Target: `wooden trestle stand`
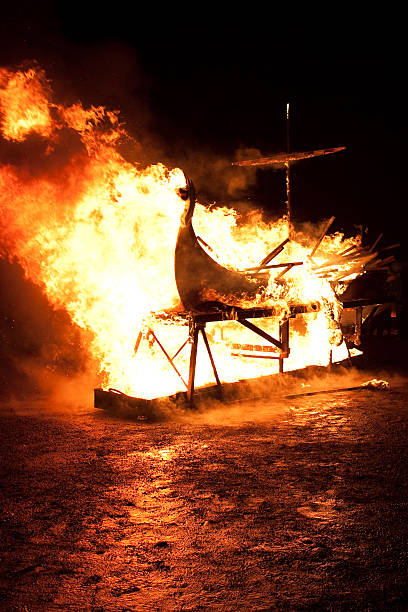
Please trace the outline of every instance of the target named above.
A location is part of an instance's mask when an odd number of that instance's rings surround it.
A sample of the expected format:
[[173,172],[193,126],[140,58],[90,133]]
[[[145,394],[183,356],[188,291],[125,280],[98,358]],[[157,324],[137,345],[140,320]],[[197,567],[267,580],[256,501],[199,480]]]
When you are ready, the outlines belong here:
[[[319,304],[293,305],[279,325],[279,339],[274,338],[269,334],[252,323],[248,319],[276,317],[280,314],[275,308],[261,308],[241,309],[229,307],[222,311],[203,312],[191,311],[178,312],[170,311],[155,314],[154,318],[159,322],[188,326],[188,334],[186,339],[173,356],[170,356],[152,328],[152,323],[150,318],[150,328],[146,325],[143,332],[139,332],[134,349],[136,354],[143,338],[151,344],[156,343],[183,384],[187,391],[162,398],[148,400],[127,395],[115,389],[104,390],[99,388],[95,390],[94,407],[117,411],[122,414],[130,414],[139,418],[155,418],[163,410],[163,400],[177,403],[181,402],[189,408],[194,408],[194,399],[198,402],[216,392],[219,398],[225,401],[229,400],[233,384],[235,391],[244,381],[222,385],[215,364],[205,329],[207,323],[218,321],[236,321],[268,342],[269,346],[239,345],[232,345],[233,349],[240,348],[241,351],[261,351],[261,354],[241,355],[251,357],[260,357],[279,360],[279,373],[284,371],[284,359],[289,356],[289,333],[290,319],[297,315],[319,311]],[[371,299],[344,300],[343,308],[354,312],[354,320],[353,329],[350,333],[344,330],[344,338],[348,352],[348,360],[351,364],[350,347],[356,346],[355,342],[361,333],[363,306],[373,307],[366,319],[367,321],[380,304],[389,303],[381,300],[375,301]],[[209,389],[208,395],[203,387],[195,389],[195,377],[197,353],[200,331],[210,359],[217,385]],[[175,359],[189,343],[191,347],[190,353],[188,382],[184,379],[175,363]],[[329,355],[329,367],[332,360]],[[241,389],[246,389],[244,384]]]
[[[247,319],[276,317],[278,313],[276,308],[257,308],[245,309],[226,306],[225,309],[209,312],[196,312],[188,311],[180,312],[168,311],[155,314],[156,320],[169,323],[173,320],[179,324],[181,322],[189,327],[188,337],[174,355],[170,356],[150,326],[145,334],[146,339],[157,344],[186,388],[188,405],[192,408],[194,404],[195,376],[198,344],[200,331],[211,363],[216,382],[219,400],[223,400],[223,389],[210,347],[205,329],[207,323],[219,321],[236,321],[270,343],[276,350],[276,354],[268,357],[279,360],[279,372],[282,373],[284,369],[284,359],[288,357],[290,352],[289,343],[289,320],[298,314],[312,312],[316,312],[319,308],[317,304],[293,306],[285,319],[279,323],[279,339],[275,338],[249,321]],[[174,362],[176,358],[187,344],[191,345],[188,382],[184,379]],[[136,353],[144,334],[140,331],[134,348]]]

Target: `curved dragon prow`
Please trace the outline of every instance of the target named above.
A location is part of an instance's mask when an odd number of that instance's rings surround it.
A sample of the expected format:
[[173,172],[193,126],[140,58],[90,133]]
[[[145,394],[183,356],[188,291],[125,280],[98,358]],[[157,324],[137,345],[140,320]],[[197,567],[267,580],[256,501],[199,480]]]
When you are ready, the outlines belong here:
[[211,308],[221,308],[227,304],[230,306],[239,305],[240,300],[245,299],[251,300],[265,288],[267,284],[265,277],[260,275],[251,275],[229,270],[219,264],[202,249],[193,228],[192,223],[196,200],[196,192],[192,181],[186,177],[186,187],[179,190],[179,195],[186,203],[182,216],[175,251],[175,278],[178,291],[183,307],[187,310],[207,310]]

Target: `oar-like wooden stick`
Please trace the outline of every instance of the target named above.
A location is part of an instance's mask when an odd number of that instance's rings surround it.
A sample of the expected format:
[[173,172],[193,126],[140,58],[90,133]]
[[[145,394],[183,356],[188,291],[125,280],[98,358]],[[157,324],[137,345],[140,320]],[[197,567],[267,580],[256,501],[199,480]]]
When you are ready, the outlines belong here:
[[320,236],[319,239],[310,255],[310,257],[314,257],[313,256],[317,250],[321,243],[325,235],[332,224],[334,222],[335,218],[333,215],[326,224],[323,231]]
[[384,390],[389,388],[389,384],[387,381],[374,379],[360,385],[342,388],[329,389],[329,390],[324,389],[315,391],[299,393],[297,394],[286,395],[283,397],[290,399],[305,396],[311,396],[319,394],[328,393],[334,393],[343,391],[360,390]]

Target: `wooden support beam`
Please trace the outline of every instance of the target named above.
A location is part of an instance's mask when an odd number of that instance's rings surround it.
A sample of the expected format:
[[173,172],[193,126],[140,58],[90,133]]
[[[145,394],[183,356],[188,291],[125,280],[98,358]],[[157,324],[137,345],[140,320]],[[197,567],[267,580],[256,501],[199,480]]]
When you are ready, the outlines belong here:
[[289,319],[287,319],[279,324],[279,338],[282,345],[282,348],[280,352],[279,359],[279,373],[283,373],[284,359],[289,356]]
[[187,389],[187,401],[191,409],[194,406],[193,401],[195,382],[195,375],[197,354],[198,342],[199,331],[199,327],[193,324],[190,330],[190,339],[192,342],[190,357],[189,373],[189,377]]
[[174,364],[172,359],[168,354],[163,346],[160,342],[157,337],[154,333],[152,329],[150,329],[149,332],[160,348],[166,357],[172,367],[175,371],[178,376],[182,381],[184,385],[188,388],[187,384]]
[[237,353],[231,352],[231,356],[236,357],[242,357],[254,359],[281,359],[281,355],[278,353],[274,355],[268,354],[261,355],[257,354],[245,353]]
[[348,360],[348,364],[351,368],[352,364],[352,359],[350,349],[347,342],[345,340],[346,350],[347,348]]
[[252,331],[265,339],[277,347],[281,351],[278,357],[279,361],[279,372],[282,373],[283,371],[283,360],[288,357],[289,353],[289,319],[282,322],[279,327],[279,335],[280,339],[278,341],[269,334],[248,321],[244,319],[240,319],[237,321]]
[[218,390],[219,397],[222,401],[223,397],[223,392],[222,387],[216,368],[208,340],[204,327],[203,328],[202,326],[201,331],[206,348],[208,353],[213,370],[214,376],[215,377]]
[[139,348],[142,338],[142,332],[140,331],[137,338],[134,349],[134,354],[136,354]]
[[281,342],[275,339],[267,333],[248,321],[244,319],[238,319],[238,322],[252,331],[262,337],[268,341],[272,344],[276,346],[277,346],[281,351],[283,347],[282,342]]
[[362,324],[362,317],[363,307],[358,305],[355,309],[355,333],[359,343],[361,342]]
[[284,358],[288,357],[289,355],[289,319],[287,319],[280,323],[279,328],[279,338],[282,345],[282,347],[281,351],[283,354]]
[[173,362],[175,359],[186,345],[189,341],[189,338],[187,338],[187,339],[181,346],[177,351],[173,357],[172,358]]

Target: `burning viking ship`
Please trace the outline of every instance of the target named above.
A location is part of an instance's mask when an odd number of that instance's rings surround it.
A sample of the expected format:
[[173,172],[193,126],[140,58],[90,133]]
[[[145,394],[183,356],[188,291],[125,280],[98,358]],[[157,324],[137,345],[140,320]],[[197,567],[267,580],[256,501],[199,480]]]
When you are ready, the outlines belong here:
[[[269,263],[284,250],[285,245],[290,241],[289,237],[276,247],[255,267],[242,272],[229,269],[221,265],[210,256],[201,244],[211,251],[211,247],[195,234],[192,222],[196,203],[196,193],[192,181],[186,177],[186,186],[179,190],[179,196],[186,202],[180,223],[175,249],[174,263],[175,279],[183,311],[157,313],[157,319],[169,322],[176,316],[178,321],[184,320],[189,327],[189,337],[171,358],[152,328],[148,330],[147,337],[158,345],[187,390],[187,401],[192,407],[195,388],[195,377],[198,341],[201,333],[213,370],[219,398],[223,399],[223,387],[219,377],[205,329],[207,322],[234,320],[267,341],[269,345],[246,345],[234,344],[233,348],[242,352],[233,354],[253,358],[260,357],[279,360],[279,371],[283,373],[283,362],[289,355],[289,321],[297,315],[315,312],[321,308],[320,303],[292,304],[284,317],[270,301],[263,307],[257,306],[266,293],[269,280],[268,271],[272,268],[283,268],[277,278],[283,277],[285,273],[304,262]],[[175,364],[175,358],[189,342],[191,346],[188,383],[185,381]],[[248,320],[280,316],[279,329],[279,338],[274,337]],[[355,320],[353,331],[357,331],[354,341],[361,331],[363,299],[352,302],[344,302],[344,308],[353,309]],[[343,150],[339,148],[291,155],[291,161]],[[315,254],[334,218],[333,216],[325,226],[310,255]],[[333,266],[332,261],[317,267],[317,274],[327,273]],[[360,255],[365,263],[376,257],[360,248]],[[272,158],[273,163],[281,163],[290,156]],[[136,352],[144,335],[140,331],[135,348]],[[103,404],[110,398],[100,396],[100,391],[97,400]],[[254,349],[262,351],[262,355],[244,353]],[[353,250],[348,249],[348,253],[339,253],[340,261]],[[263,158],[261,164],[271,163],[271,158]]]
[[[192,407],[196,382],[201,391],[215,379],[215,392],[222,398],[230,384],[269,378],[269,374],[316,365],[326,367],[328,360],[341,361],[357,345],[362,325],[382,302],[391,301],[387,295],[379,296],[378,286],[388,284],[397,266],[389,247],[380,248],[381,235],[369,246],[357,237],[346,238],[339,232],[327,235],[334,218],[301,236],[291,221],[290,167],[301,160],[336,153],[345,147],[297,153],[289,151],[289,137],[285,153],[233,162],[238,166],[286,169],[286,214],[273,222],[264,222],[259,211],[238,225],[236,211],[224,208],[208,208],[197,202],[193,183],[177,168],[170,170],[159,163],[144,168],[124,158],[118,146],[125,133],[116,113],[101,107],[84,108],[80,102],[68,107],[55,101],[45,73],[36,67],[14,71],[0,68],[0,141],[7,155],[1,168],[2,255],[20,264],[27,279],[41,287],[52,307],[64,309],[83,335],[83,341],[105,389],[118,388],[135,395],[138,406],[175,394]],[[96,390],[95,405],[130,399],[121,392]],[[25,152],[35,149],[43,160],[41,164],[32,154],[33,167],[17,164],[15,152],[22,146]],[[222,368],[222,383],[215,364]],[[214,245],[214,251],[199,235]],[[379,283],[376,274],[387,277]]]
[[[189,336],[172,358],[150,326],[145,336],[152,343],[156,343],[185,387],[187,403],[192,408],[194,394],[198,341],[201,334],[213,370],[218,397],[223,400],[225,387],[221,383],[205,329],[207,323],[219,321],[235,321],[266,341],[268,345],[233,344],[231,355],[252,358],[277,359],[279,363],[279,372],[283,372],[284,360],[289,357],[289,321],[298,315],[315,312],[325,307],[324,303],[314,302],[305,304],[291,303],[287,313],[282,313],[268,298],[267,291],[270,278],[269,273],[272,268],[282,268],[275,280],[278,281],[295,266],[303,265],[303,261],[271,263],[290,241],[290,236],[272,250],[257,266],[241,271],[226,268],[218,263],[207,251],[213,252],[211,248],[203,239],[196,235],[193,225],[193,217],[196,204],[196,192],[192,181],[186,177],[186,185],[178,190],[178,194],[185,203],[175,247],[174,260],[175,281],[183,310],[155,313],[155,319],[169,323],[176,318],[189,326]],[[383,270],[394,260],[393,256],[381,260],[377,246],[381,236],[369,247],[360,245],[343,250],[322,263],[315,264],[313,258],[334,219],[330,217],[308,257],[316,277],[332,279],[333,285],[345,279],[343,286],[343,297],[339,294],[346,322],[342,329],[349,359],[351,355],[350,348],[359,346],[364,310],[364,318],[371,317],[384,299],[364,296],[364,291],[354,291],[352,279],[363,272],[373,272]],[[272,157],[236,162],[240,166],[251,166],[285,165],[287,173],[288,218],[290,213],[289,198],[289,165],[298,160],[342,151],[344,147],[337,148],[299,153],[282,154]],[[107,392],[96,390],[95,404],[105,407],[111,404],[141,402],[114,390]],[[187,344],[191,345],[188,381],[185,381],[175,363],[176,358]],[[279,335],[277,339],[253,323],[249,319],[266,319],[279,316]],[[136,353],[144,335],[140,331],[135,348]],[[333,358],[330,350],[329,364]]]

